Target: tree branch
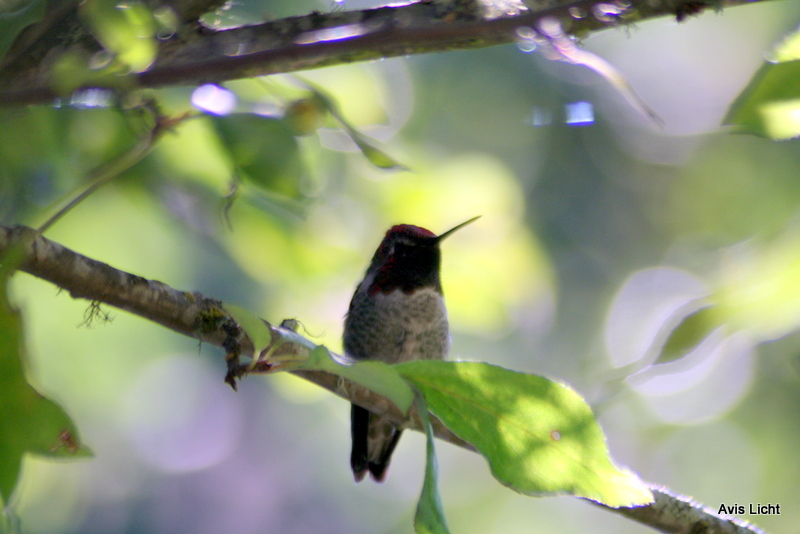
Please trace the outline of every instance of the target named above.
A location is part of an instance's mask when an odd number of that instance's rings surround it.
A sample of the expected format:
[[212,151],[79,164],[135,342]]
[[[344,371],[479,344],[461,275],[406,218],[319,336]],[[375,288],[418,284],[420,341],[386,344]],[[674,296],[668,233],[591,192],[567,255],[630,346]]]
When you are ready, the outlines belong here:
[[[68,290],[72,297],[102,302],[123,309],[185,335],[230,351],[231,340],[236,340],[237,350],[253,352],[253,345],[241,329],[225,310],[220,301],[206,297],[197,292],[185,292],[174,289],[158,281],[150,280],[118,270],[106,264],[81,255],[50,240],[28,227],[18,226],[13,228],[0,225],[0,263],[4,269],[9,267],[8,253],[18,253],[18,269]],[[601,504],[597,505],[665,533],[678,534],[701,532],[708,534],[763,534],[762,530],[742,520],[720,517],[711,509],[659,486],[650,484],[656,502],[646,506],[614,509]],[[333,374],[319,371],[290,371],[295,374],[331,391],[337,395],[408,428],[422,431],[421,422],[415,412],[406,417],[388,400],[362,387],[350,383]],[[476,451],[471,445],[456,436],[437,419],[432,417],[436,437],[469,450]],[[307,348],[284,342],[280,347],[281,354],[301,353]],[[271,325],[274,340],[280,339],[286,331]],[[238,368],[244,375],[248,366],[244,365]]]
[[[198,292],[179,291],[159,281],[149,280],[114,268],[104,263],[88,258],[44,237],[35,230],[24,226],[8,227],[0,225],[0,263],[4,260],[5,253],[14,251],[15,247],[23,247],[18,269],[50,282],[68,291],[72,297],[105,303],[130,312],[179,333],[224,349],[230,354],[253,353],[253,344],[224,308],[221,301],[209,298]],[[319,385],[346,399],[367,409],[384,415],[396,423],[421,431],[423,425],[413,413],[408,417],[385,398],[327,372],[298,370],[293,373]],[[437,437],[469,449],[473,448],[449,431],[440,421],[434,420],[434,429]],[[307,348],[283,342],[275,355],[300,354]],[[287,330],[268,324],[273,333],[273,340],[281,339]],[[241,365],[234,369],[236,377],[248,374],[249,365]]]
[[[590,0],[554,0],[543,2],[541,8],[527,10],[519,4],[514,14],[498,16],[494,0],[424,0],[413,4],[362,10],[311,14],[222,31],[212,31],[195,23],[185,23],[172,38],[159,42],[159,49],[155,63],[147,71],[117,78],[116,87],[160,87],[174,85],[194,85],[364,61],[423,53],[473,49],[516,42],[519,28],[538,28],[542,18],[556,18],[569,34],[582,37],[599,30],[630,25],[660,16],[675,16],[679,21],[708,7],[732,6],[761,0],[611,0],[607,3]],[[88,47],[87,52],[95,52],[98,45],[88,46],[91,39],[78,39],[71,33],[69,40],[52,42],[52,35],[47,34],[49,50],[39,51],[40,60],[35,65],[4,64],[0,70],[0,107],[47,103],[58,96],[53,87],[50,71],[60,52],[70,47]]]

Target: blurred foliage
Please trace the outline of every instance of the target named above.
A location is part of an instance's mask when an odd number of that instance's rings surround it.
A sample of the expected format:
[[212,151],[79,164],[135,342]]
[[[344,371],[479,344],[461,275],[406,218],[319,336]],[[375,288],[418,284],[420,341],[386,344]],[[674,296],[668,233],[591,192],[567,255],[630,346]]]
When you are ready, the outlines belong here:
[[800,91],[796,82],[800,76],[800,31],[795,31],[787,36],[781,43],[776,46],[752,80],[732,105],[724,121],[725,124],[734,125],[734,131],[759,135],[778,140],[785,140],[800,136]]
[[675,329],[671,331],[660,352],[657,363],[663,363],[676,360],[684,356],[710,334],[713,329],[719,326],[713,316],[713,310],[708,307],[704,307],[685,317]]
[[175,23],[162,17],[156,18],[146,6],[139,2],[118,2],[114,0],[89,0],[78,4],[78,15],[84,27],[100,46],[100,50],[91,52],[77,48],[67,48],[60,55],[56,55],[51,66],[52,88],[67,100],[80,87],[86,85],[113,88],[122,96],[136,87],[136,81],[130,74],[144,71],[154,62],[157,51],[157,36],[170,35],[170,25]]
[[[90,452],[80,441],[76,426],[60,406],[40,393],[29,384],[24,371],[26,355],[23,336],[22,321],[19,313],[11,308],[7,300],[6,289],[7,273],[3,272],[0,281],[0,376],[0,463],[0,505],[8,503],[20,473],[23,455],[36,454],[56,458],[90,456]],[[4,268],[8,258],[4,256]]]
[[286,124],[276,119],[249,114],[232,114],[211,119],[225,150],[231,164],[236,170],[237,175],[250,181],[259,188],[272,191],[281,196],[296,199],[300,194],[298,187],[301,181],[301,167],[298,144],[292,132]]
[[732,249],[724,260],[721,273],[721,285],[717,298],[721,305],[719,312],[725,321],[751,332],[757,339],[767,341],[780,338],[800,329],[800,231],[794,227],[788,227],[786,232],[763,243],[753,242],[743,243]]
[[[749,518],[778,533],[799,523],[800,365],[797,220],[800,206],[796,144],[718,132],[725,108],[760,66],[763,52],[800,21],[798,4],[773,2],[724,10],[679,24],[655,20],[630,33],[608,31],[586,39],[584,46],[616,66],[665,121],[665,130],[652,128],[594,73],[507,47],[352,65],[303,73],[303,79],[328,94],[345,124],[294,76],[232,82],[209,93],[228,110],[218,114],[201,105],[198,91],[177,87],[148,92],[172,118],[198,107],[204,111],[166,135],[147,158],[86,200],[48,231],[47,237],[115,267],[240,305],[273,322],[296,316],[302,334],[337,351],[346,305],[383,233],[392,223],[414,223],[438,232],[477,214],[484,217],[443,245],[443,283],[452,325],[454,358],[485,361],[563,380],[579,391],[599,414],[614,460],[714,508],[723,502],[781,502],[782,515]],[[20,273],[11,279],[11,301],[24,309],[30,379],[71,414],[98,457],[90,462],[53,464],[37,460],[24,461],[22,483],[14,496],[24,532],[407,532],[426,461],[424,437],[411,435],[400,444],[386,485],[351,484],[346,405],[291,376],[244,380],[237,395],[225,388],[222,354],[166,331],[115,309],[113,324],[77,329],[88,305]],[[58,108],[44,106],[0,113],[0,221],[37,226],[84,186],[87,172],[127,151],[151,127],[134,108],[101,92],[65,98]],[[437,448],[442,501],[453,532],[526,532],[532,528],[562,532],[643,532],[643,528],[573,499],[524,499],[494,484],[481,458],[445,445]],[[232,2],[204,19],[210,26],[223,27],[332,7],[314,2],[276,2]],[[789,78],[762,72],[765,89],[747,90],[732,110],[755,129],[760,94],[791,98]],[[364,158],[349,126],[409,169],[381,170]],[[592,122],[568,124],[568,104],[591,103]],[[125,30],[130,46],[151,40],[149,21]],[[90,57],[65,66],[66,82],[77,76]],[[791,70],[795,60],[776,54],[774,67]],[[127,68],[145,65],[146,45]],[[17,334],[3,330],[3,346]]]
[[[327,111],[341,126],[369,162],[381,169],[403,169],[403,166],[385,153],[377,148],[362,135],[342,114],[332,99],[319,88],[304,81],[304,85],[309,85],[313,92],[314,97],[294,102],[287,111],[288,123],[297,125],[299,116],[298,111],[303,110],[306,116],[314,114],[318,115]],[[301,108],[298,103],[304,103]],[[307,127],[299,131],[306,131]]]
[[154,60],[157,50],[155,39],[157,24],[150,10],[142,4],[137,2],[118,3],[114,0],[88,0],[80,4],[81,14],[95,37],[109,56],[108,61],[117,60],[121,66],[135,72],[140,72],[148,68]]
[[27,26],[41,19],[44,14],[46,6],[47,0],[12,0],[0,3],[0,59],[4,56],[20,32]]

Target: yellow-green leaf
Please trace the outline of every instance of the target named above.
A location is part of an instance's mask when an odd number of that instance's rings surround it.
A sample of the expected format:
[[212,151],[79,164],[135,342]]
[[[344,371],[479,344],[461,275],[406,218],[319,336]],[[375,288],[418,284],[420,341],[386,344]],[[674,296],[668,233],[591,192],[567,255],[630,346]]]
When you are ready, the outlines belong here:
[[570,494],[591,499],[613,507],[640,505],[652,502],[652,494],[634,473],[615,467],[610,457],[604,436],[590,408],[576,392],[567,386],[538,376],[516,372],[483,363],[419,360],[394,366],[402,376],[414,383],[424,394],[430,409],[451,431],[474,446],[488,461],[493,475],[503,484],[521,493],[531,495]]
[[245,332],[250,339],[254,346],[256,356],[272,343],[272,332],[267,324],[260,318],[251,312],[238,306],[230,304],[225,304],[224,307],[233,318]]
[[419,534],[448,534],[449,532],[440,499],[437,485],[438,475],[438,468],[435,452],[433,431],[428,413],[428,408],[424,396],[416,390],[415,403],[426,434],[426,467],[423,487],[417,507],[414,522],[415,532]]
[[155,59],[157,51],[155,35],[157,25],[151,13],[144,4],[137,2],[118,3],[111,0],[87,0],[81,4],[81,12],[92,32],[108,53],[135,73],[146,70]]
[[316,106],[330,113],[341,125],[344,130],[356,144],[368,161],[377,167],[385,169],[405,169],[406,167],[384,152],[380,150],[365,139],[364,135],[359,132],[350,122],[346,120],[332,99],[320,88],[303,79],[302,83],[308,87],[313,93],[313,100]]
[[795,31],[774,49],[771,57],[765,61],[746,87],[732,104],[722,124],[731,125],[736,133],[747,133],[767,137],[778,140],[785,140],[800,136],[800,31]]
[[391,366],[379,361],[368,361],[345,365],[337,362],[332,358],[328,349],[323,346],[318,346],[312,351],[306,364],[301,367],[306,369],[327,371],[347,379],[391,400],[403,413],[407,412],[413,401],[414,396],[410,387]]

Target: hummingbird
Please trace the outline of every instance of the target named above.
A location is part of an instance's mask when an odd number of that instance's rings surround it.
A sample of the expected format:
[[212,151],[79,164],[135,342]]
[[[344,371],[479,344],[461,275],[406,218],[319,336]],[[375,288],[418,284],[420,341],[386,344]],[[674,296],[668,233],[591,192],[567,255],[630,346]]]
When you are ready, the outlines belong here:
[[[478,219],[475,217],[438,236],[424,228],[408,224],[394,225],[387,231],[352,299],[345,319],[343,341],[345,355],[356,361],[375,360],[393,364],[419,359],[445,359],[449,349],[450,340],[447,314],[440,279],[440,242],[457,230]],[[386,418],[371,413],[362,407],[351,404],[351,426],[352,446],[350,463],[356,482],[362,481],[368,470],[374,481],[380,482],[384,480],[391,457],[403,430]]]

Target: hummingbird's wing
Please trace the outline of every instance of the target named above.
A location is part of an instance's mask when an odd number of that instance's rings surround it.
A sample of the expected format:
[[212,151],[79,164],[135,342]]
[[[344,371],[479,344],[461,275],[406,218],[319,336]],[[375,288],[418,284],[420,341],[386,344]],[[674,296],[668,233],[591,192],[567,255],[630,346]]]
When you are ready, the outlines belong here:
[[402,432],[396,425],[386,418],[372,414],[367,410],[352,403],[351,408],[351,433],[352,437],[351,466],[356,482],[362,480],[368,470],[375,481],[379,482],[383,481],[393,452],[398,442]]

